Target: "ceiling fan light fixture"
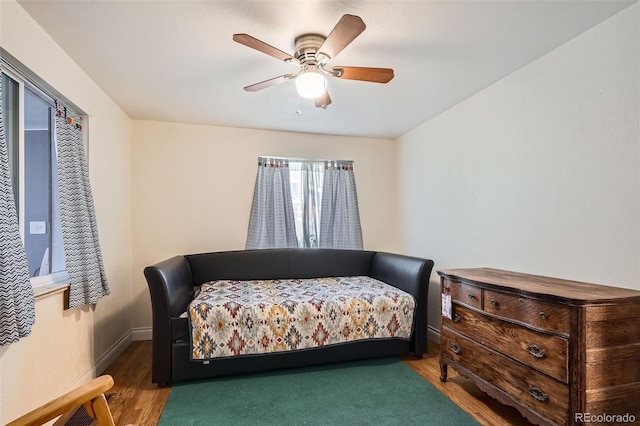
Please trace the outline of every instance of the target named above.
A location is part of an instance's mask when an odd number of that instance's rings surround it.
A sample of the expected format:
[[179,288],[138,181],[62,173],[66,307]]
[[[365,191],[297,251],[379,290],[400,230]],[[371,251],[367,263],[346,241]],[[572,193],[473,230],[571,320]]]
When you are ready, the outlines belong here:
[[297,92],[302,98],[315,99],[325,94],[327,82],[325,76],[315,71],[307,71],[300,74],[295,80]]

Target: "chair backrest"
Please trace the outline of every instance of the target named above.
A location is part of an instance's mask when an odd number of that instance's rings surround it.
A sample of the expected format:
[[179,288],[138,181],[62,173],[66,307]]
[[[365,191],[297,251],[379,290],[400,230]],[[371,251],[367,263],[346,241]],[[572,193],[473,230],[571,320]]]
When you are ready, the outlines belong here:
[[[114,385],[113,377],[107,375],[103,375],[56,398],[31,411],[7,424],[7,426],[40,426],[58,417],[74,411],[81,406],[84,406],[90,416],[96,420],[99,426],[114,426],[115,424],[104,394],[108,390]],[[55,424],[59,424],[58,420]]]

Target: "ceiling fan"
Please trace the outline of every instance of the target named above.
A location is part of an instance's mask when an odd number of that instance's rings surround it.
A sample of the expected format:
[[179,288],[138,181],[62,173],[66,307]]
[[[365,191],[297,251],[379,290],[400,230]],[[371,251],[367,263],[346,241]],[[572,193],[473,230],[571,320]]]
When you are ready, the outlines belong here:
[[295,39],[295,54],[291,55],[247,34],[233,34],[233,40],[246,46],[294,65],[300,69],[297,73],[289,73],[244,87],[245,91],[257,91],[290,80],[295,80],[297,90],[300,96],[314,100],[316,107],[326,108],[332,102],[327,90],[327,81],[326,76],[340,79],[355,80],[380,83],[388,83],[394,76],[393,69],[343,66],[334,66],[327,69],[327,64],[367,28],[361,18],[354,15],[344,14],[327,37],[317,34],[303,34]]

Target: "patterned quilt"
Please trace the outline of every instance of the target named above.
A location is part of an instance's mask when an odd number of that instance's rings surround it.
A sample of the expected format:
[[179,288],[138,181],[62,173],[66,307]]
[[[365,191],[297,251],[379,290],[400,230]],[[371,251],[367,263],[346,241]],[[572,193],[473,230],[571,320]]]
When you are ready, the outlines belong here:
[[409,339],[411,335],[415,305],[413,296],[383,282],[365,276],[308,279],[233,281],[215,281],[203,284],[200,293],[189,305],[188,313],[192,340],[192,360],[204,360],[211,358],[306,349],[364,339],[390,338]]

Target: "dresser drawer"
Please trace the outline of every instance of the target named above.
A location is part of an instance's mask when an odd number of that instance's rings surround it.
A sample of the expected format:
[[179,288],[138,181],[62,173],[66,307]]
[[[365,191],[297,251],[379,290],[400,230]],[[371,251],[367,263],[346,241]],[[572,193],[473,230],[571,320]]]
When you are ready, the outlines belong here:
[[482,309],[482,289],[471,285],[465,284],[461,282],[452,280],[444,279],[442,291],[446,294],[448,292],[451,296],[453,302],[467,305],[478,309]]
[[533,368],[565,383],[568,383],[568,357],[569,349],[568,340],[562,337],[538,332],[516,324],[496,319],[456,304],[453,313],[453,321],[443,317],[443,324],[459,333]]
[[543,330],[547,330],[562,333],[568,335],[570,331],[570,307],[566,305],[562,305],[547,301],[543,301],[501,292],[489,290],[485,290],[485,299],[484,310],[489,313],[524,323]]
[[565,424],[568,418],[569,396],[568,386],[541,373],[535,371],[495,351],[473,341],[444,326],[441,333],[441,352],[443,356],[478,375],[485,381],[495,386],[519,401],[526,406],[557,424]]

